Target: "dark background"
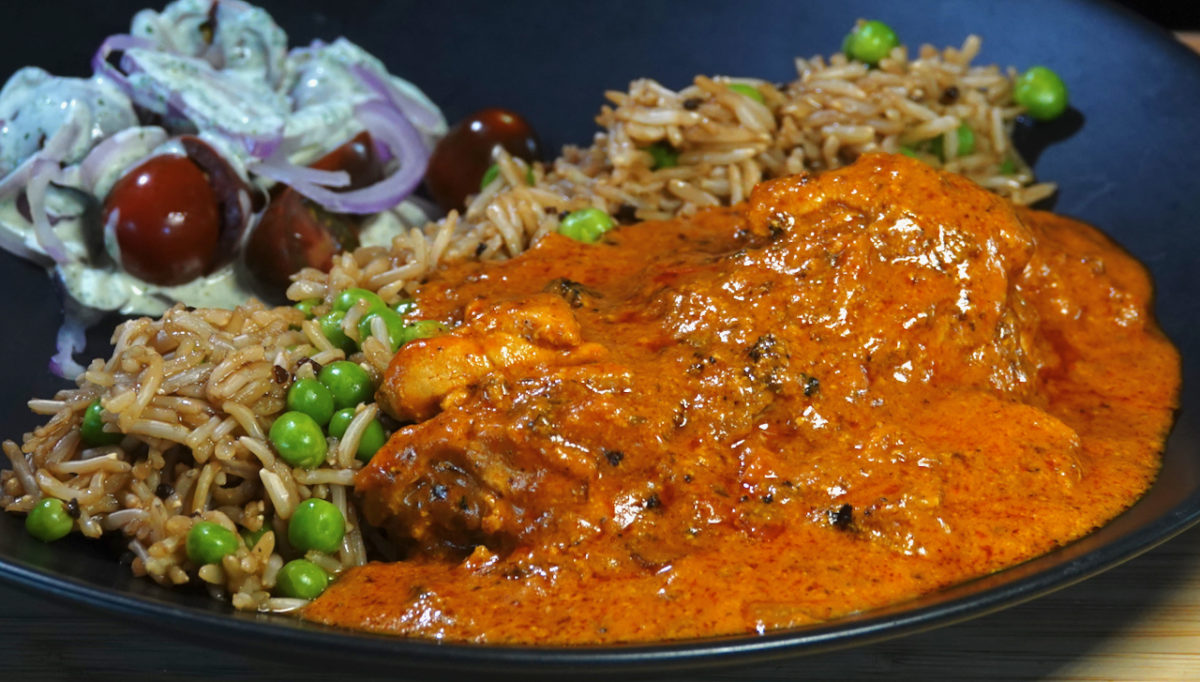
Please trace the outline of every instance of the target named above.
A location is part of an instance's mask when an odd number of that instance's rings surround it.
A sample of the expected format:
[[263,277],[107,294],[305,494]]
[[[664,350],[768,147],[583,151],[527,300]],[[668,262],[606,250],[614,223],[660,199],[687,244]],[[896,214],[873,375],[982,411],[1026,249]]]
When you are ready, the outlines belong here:
[[1151,0],[1147,1],[1129,0],[1122,0],[1121,4],[1166,27],[1175,30],[1195,30],[1200,29],[1200,4],[1194,0]]

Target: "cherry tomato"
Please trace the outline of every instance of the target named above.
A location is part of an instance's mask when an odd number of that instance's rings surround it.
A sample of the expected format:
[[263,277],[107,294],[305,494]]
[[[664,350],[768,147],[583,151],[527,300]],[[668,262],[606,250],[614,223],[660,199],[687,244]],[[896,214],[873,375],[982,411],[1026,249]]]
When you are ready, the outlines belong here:
[[220,219],[217,199],[204,172],[187,157],[163,155],[151,158],[128,173],[115,184],[105,200],[103,210],[104,225],[108,225],[117,211],[114,229],[122,265],[127,272],[145,281],[160,285],[176,285],[185,283],[208,272],[213,265],[220,232]]
[[[281,300],[293,274],[306,266],[329,270],[333,256],[345,249],[357,247],[358,222],[356,217],[329,212],[288,187],[278,187],[272,194],[270,204],[247,241],[244,254],[246,268],[261,296],[271,300]],[[384,168],[369,134],[365,131],[310,165],[320,170],[343,170],[350,174],[350,185],[342,190],[364,187],[379,181],[384,175]]]
[[339,170],[346,171],[350,177],[350,184],[345,188],[340,188],[340,191],[358,189],[375,183],[384,178],[384,166],[379,157],[369,132],[363,131],[347,142],[310,165],[314,169],[335,171]]
[[425,177],[425,185],[433,199],[445,210],[462,209],[467,195],[478,193],[482,177],[492,163],[491,150],[498,144],[515,156],[532,162],[540,158],[540,143],[536,134],[528,122],[514,112],[497,108],[488,108],[477,112],[458,122],[436,146],[430,158]]
[[260,294],[271,300],[280,300],[290,282],[290,276],[304,267],[313,267],[327,271],[332,265],[333,256],[346,248],[352,248],[358,244],[351,218],[326,211],[290,188],[286,188],[274,193],[268,207],[246,243],[244,253],[245,264]]
[[218,210],[221,219],[220,236],[213,268],[223,266],[233,258],[240,247],[244,233],[250,222],[250,214],[261,212],[266,206],[267,194],[245,180],[221,154],[205,141],[193,135],[181,135],[178,140],[189,158],[206,174],[209,184],[217,198]]

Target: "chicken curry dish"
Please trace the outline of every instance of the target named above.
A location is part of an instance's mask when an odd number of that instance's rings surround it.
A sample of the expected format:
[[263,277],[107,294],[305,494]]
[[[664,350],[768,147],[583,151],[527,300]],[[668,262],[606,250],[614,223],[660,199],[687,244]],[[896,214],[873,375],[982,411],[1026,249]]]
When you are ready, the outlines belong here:
[[538,644],[636,642],[754,632],[818,622],[906,600],[1022,562],[1087,534],[1133,504],[1154,480],[1179,390],[1179,357],[1152,319],[1150,281],[1144,268],[1097,230],[1068,218],[1015,206],[969,181],[900,155],[867,154],[845,169],[764,182],[741,205],[615,229],[593,245],[552,234],[512,261],[450,265],[418,291],[419,316],[444,321],[453,332],[407,344],[395,356],[377,396],[380,406],[404,424],[355,480],[368,522],[386,530],[400,560],[352,568],[305,610],[312,620],[361,629],[457,641]]

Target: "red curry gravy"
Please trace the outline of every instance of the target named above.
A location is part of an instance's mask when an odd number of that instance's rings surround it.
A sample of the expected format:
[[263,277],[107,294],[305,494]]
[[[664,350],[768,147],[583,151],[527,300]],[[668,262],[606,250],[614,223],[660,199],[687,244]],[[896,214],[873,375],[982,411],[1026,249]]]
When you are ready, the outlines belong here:
[[820,621],[904,600],[1029,559],[1096,529],[1134,502],[1153,481],[1179,389],[1179,358],[1149,313],[1150,285],[1145,269],[1093,228],[1050,213],[1021,209],[963,179],[900,156],[870,155],[844,170],[764,182],[744,205],[616,229],[595,245],[550,235],[510,262],[452,266],[419,292],[419,315],[457,325],[452,334],[407,345],[396,355],[378,399],[386,410],[408,422],[357,478],[368,521],[386,529],[405,559],[352,569],[306,610],[307,618],[343,626],[449,640],[559,644],[646,641],[762,631]]

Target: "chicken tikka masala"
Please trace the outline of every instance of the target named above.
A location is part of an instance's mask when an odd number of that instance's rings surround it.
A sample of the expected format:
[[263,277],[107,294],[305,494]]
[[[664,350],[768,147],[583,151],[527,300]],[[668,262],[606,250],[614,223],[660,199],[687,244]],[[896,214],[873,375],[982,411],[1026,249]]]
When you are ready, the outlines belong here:
[[356,479],[368,518],[403,549],[402,560],[353,568],[307,609],[308,618],[344,626],[450,640],[560,644],[644,641],[752,632],[811,623],[908,599],[1021,562],[1089,533],[1131,505],[1153,481],[1179,389],[1179,359],[1152,319],[1146,270],[1094,228],[1050,213],[1019,208],[964,179],[901,156],[874,154],[840,170],[767,181],[743,205],[617,229],[591,245],[552,234],[510,262],[452,265],[419,291],[417,315],[454,325],[453,333],[408,344],[394,357],[379,395],[380,405],[405,424]]

